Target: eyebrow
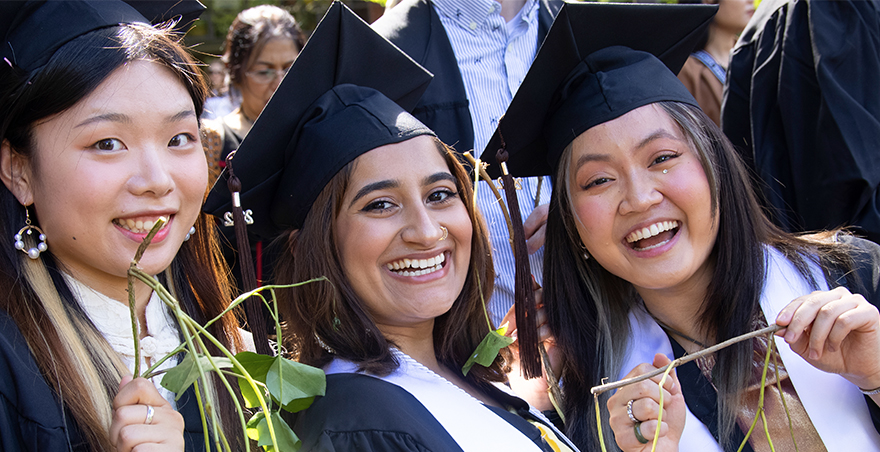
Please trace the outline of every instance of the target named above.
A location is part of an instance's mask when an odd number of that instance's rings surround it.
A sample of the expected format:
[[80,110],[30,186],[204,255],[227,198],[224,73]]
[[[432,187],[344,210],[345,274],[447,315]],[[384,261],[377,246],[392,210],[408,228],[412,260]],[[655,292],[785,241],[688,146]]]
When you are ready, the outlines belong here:
[[[681,142],[683,140],[664,129],[658,129],[639,142],[636,146],[636,148],[642,148],[651,142],[662,138],[666,138]],[[578,158],[575,168],[575,172],[584,164],[595,161],[601,161],[605,162],[610,160],[610,155],[606,154],[585,154]]]
[[[357,201],[372,192],[392,188],[397,188],[400,186],[400,182],[396,180],[383,180],[366,185],[359,190],[352,200],[349,207],[353,206]],[[449,181],[455,183],[456,179],[449,172],[439,172],[428,176],[423,179],[422,184],[424,186],[430,185],[440,181]]]
[[[119,113],[108,113],[104,114],[96,115],[88,118],[75,126],[74,128],[78,128],[100,122],[112,122],[124,124],[132,124],[133,122],[132,118],[127,115]],[[166,123],[174,123],[191,117],[195,117],[195,112],[191,109],[186,109],[168,117],[163,121]]]

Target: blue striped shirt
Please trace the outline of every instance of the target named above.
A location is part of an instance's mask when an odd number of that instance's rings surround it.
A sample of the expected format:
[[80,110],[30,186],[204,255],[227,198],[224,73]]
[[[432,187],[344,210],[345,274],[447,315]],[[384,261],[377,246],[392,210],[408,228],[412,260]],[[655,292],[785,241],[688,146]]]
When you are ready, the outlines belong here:
[[[537,52],[538,22],[539,5],[537,0],[527,0],[520,12],[508,24],[501,15],[501,5],[493,0],[432,0],[446,31],[462,75],[474,128],[476,154],[482,153],[526,74]],[[496,275],[494,294],[488,305],[489,315],[496,326],[513,304],[515,265],[503,212],[486,182],[481,182],[477,192],[477,203],[488,225]],[[534,209],[538,178],[522,178],[522,190],[517,191],[520,208],[524,221]],[[530,257],[531,269],[538,282],[542,281],[543,248]],[[549,203],[551,188],[549,178],[545,178],[540,192],[540,204]]]

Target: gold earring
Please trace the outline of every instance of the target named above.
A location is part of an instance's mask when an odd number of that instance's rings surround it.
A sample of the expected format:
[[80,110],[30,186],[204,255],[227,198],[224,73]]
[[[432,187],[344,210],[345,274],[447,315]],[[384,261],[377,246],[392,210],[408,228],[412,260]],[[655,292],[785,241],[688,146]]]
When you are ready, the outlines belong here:
[[[18,231],[14,236],[14,248],[27,254],[30,259],[37,259],[41,253],[46,251],[48,247],[46,241],[46,236],[40,228],[31,224],[31,221],[29,217],[29,210],[27,206],[25,206],[26,214],[26,219],[25,226]],[[25,249],[25,244],[23,240],[25,235],[31,237],[37,234],[38,241],[37,246]]]

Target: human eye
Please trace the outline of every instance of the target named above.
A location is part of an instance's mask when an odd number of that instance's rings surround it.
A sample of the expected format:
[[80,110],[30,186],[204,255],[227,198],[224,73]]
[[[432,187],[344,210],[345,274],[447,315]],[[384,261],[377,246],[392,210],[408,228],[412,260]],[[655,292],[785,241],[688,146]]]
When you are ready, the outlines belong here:
[[446,188],[442,188],[432,192],[428,195],[427,200],[430,203],[436,203],[438,204],[447,202],[459,195],[459,193]]
[[372,213],[380,213],[389,211],[393,206],[392,202],[385,200],[377,200],[369,203],[362,209],[363,212]]
[[124,147],[123,143],[119,140],[114,138],[107,138],[99,140],[90,146],[92,148],[96,150],[103,151],[117,151],[123,149]]
[[180,147],[185,146],[193,142],[195,138],[192,134],[188,133],[182,133],[177,135],[176,135],[169,141],[168,146],[171,147]]
[[612,179],[607,177],[599,177],[589,181],[581,187],[585,190],[599,186],[607,183],[612,181]]
[[655,158],[652,162],[652,166],[663,163],[676,158],[680,156],[681,154],[677,152],[667,152]]

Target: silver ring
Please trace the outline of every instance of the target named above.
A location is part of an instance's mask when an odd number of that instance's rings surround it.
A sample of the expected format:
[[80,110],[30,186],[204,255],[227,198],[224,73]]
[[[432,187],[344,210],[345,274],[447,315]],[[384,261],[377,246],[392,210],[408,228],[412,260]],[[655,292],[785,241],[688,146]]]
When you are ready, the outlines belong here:
[[443,232],[443,236],[439,239],[439,241],[443,241],[443,240],[447,239],[448,235],[448,229],[445,227],[444,226],[440,226],[440,228]]
[[627,414],[630,420],[634,423],[640,423],[641,421],[636,418],[635,417],[633,413],[633,406],[634,400],[632,399],[626,404],[627,410]]
[[144,423],[148,425],[152,423],[153,418],[154,414],[154,408],[151,406],[147,405],[147,412],[146,417]]

